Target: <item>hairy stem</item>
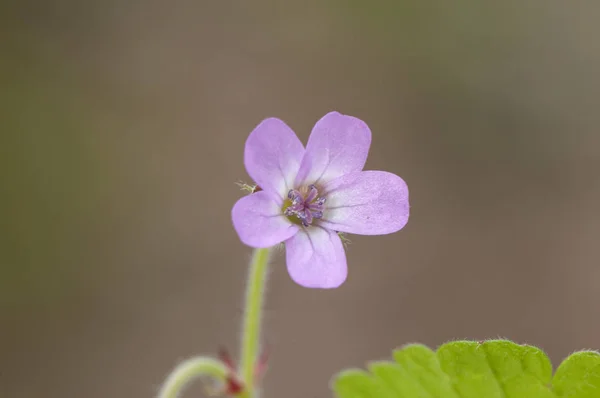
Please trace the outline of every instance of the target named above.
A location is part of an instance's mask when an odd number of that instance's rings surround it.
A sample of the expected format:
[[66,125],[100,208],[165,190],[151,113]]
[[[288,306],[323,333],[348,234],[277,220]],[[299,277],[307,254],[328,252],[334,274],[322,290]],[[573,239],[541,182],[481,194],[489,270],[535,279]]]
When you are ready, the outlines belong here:
[[267,276],[267,271],[271,250],[267,248],[265,249],[255,249],[250,267],[247,286],[244,319],[241,349],[241,373],[245,388],[239,398],[256,398],[254,381],[255,377],[255,369],[258,353],[260,341],[260,333],[261,315],[264,298],[265,287]]
[[178,398],[183,391],[193,380],[203,376],[210,376],[222,383],[224,382],[227,374],[226,366],[222,362],[212,358],[202,357],[198,357],[187,360],[176,367],[174,371],[169,375],[158,394],[158,398]]
[[[268,263],[271,251],[270,249],[255,249],[250,266],[247,286],[241,350],[241,366],[239,370],[243,382],[244,388],[238,397],[243,398],[256,398],[255,379],[256,365],[260,342],[260,333],[261,313],[263,304]],[[196,357],[188,360],[178,365],[165,381],[159,393],[157,398],[179,398],[184,389],[194,380],[203,376],[210,376],[222,384],[226,384],[231,369],[220,360],[206,357]]]

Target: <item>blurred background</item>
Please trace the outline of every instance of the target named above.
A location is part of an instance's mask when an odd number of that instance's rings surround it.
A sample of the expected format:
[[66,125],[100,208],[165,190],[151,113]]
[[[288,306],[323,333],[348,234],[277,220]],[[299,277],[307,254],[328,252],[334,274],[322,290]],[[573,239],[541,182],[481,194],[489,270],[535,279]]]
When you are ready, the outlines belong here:
[[[330,398],[329,377],[344,367],[363,366],[367,360],[389,358],[391,348],[416,341],[435,347],[451,339],[508,338],[542,347],[556,364],[575,349],[600,349],[600,243],[600,133],[600,26],[600,3],[589,1],[523,0],[404,0],[275,2],[269,1],[23,1],[0,5],[0,398],[62,397],[152,397],[169,371],[182,359],[197,354],[214,354],[220,344],[237,353],[245,273],[251,250],[240,243],[230,223],[230,207],[242,194],[234,183],[247,178],[241,159],[247,134],[266,116],[283,118],[305,142],[315,121],[332,109],[366,120],[374,134],[367,169],[384,169],[403,176],[411,191],[412,216],[404,231],[383,237],[351,237],[348,280],[339,290],[306,290],[291,282],[281,255],[274,260],[267,299],[264,340],[272,346],[272,364],[265,383],[265,397]],[[196,384],[185,397],[204,396]]]

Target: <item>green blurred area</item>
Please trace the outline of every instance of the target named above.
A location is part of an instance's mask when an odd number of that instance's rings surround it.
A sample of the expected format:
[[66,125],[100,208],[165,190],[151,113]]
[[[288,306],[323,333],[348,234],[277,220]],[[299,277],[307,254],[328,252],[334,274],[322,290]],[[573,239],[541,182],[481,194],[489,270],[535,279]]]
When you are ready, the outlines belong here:
[[0,296],[3,308],[32,304],[52,306],[70,296],[76,288],[73,276],[82,265],[85,250],[81,245],[81,231],[74,226],[89,223],[99,180],[97,167],[85,142],[88,127],[85,122],[89,109],[82,108],[77,91],[77,77],[69,70],[70,66],[56,59],[44,44],[15,40],[9,53],[5,53],[2,60],[3,70],[1,105],[2,111],[2,160],[1,175],[3,190],[0,207],[2,211],[2,234]]
[[[597,87],[588,84],[585,75],[590,72],[588,51],[570,47],[578,39],[571,30],[568,13],[563,14],[549,2],[491,1],[463,0],[452,3],[434,0],[420,2],[379,0],[374,2],[352,2],[355,6],[344,10],[344,16],[368,36],[362,39],[376,45],[383,61],[398,64],[398,72],[410,77],[410,83],[419,95],[417,106],[432,127],[439,129],[437,136],[444,153],[456,152],[478,163],[489,161],[489,156],[500,158],[510,152],[512,162],[505,162],[506,167],[534,166],[541,161],[545,166],[554,161],[558,152],[567,152],[571,144],[581,136],[582,131],[571,131],[571,138],[564,131],[576,126],[578,117],[591,111],[588,100],[597,92]],[[572,92],[584,97],[580,104],[574,104],[570,98]],[[557,57],[558,46],[562,55]],[[588,108],[578,108],[581,103]]]

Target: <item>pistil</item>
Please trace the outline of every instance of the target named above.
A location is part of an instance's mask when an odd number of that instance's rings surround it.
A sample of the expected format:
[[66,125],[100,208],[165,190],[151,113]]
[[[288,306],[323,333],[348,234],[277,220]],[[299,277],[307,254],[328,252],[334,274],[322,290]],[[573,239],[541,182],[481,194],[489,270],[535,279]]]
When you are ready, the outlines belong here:
[[288,198],[291,203],[284,211],[284,214],[289,217],[295,217],[300,220],[303,226],[308,227],[313,223],[314,219],[318,219],[322,218],[325,204],[327,198],[318,196],[318,189],[313,185],[309,185],[307,194],[305,196],[298,190],[291,189],[288,193]]

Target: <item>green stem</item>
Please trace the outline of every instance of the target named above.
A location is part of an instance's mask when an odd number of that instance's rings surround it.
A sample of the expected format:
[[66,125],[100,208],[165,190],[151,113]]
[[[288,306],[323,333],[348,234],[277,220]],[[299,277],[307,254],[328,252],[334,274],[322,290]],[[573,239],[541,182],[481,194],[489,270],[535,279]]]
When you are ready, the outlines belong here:
[[[258,354],[260,339],[260,330],[261,314],[264,297],[265,285],[267,277],[267,268],[271,249],[255,249],[250,267],[247,287],[242,341],[241,364],[241,374],[244,388],[239,397],[244,398],[256,398],[257,394],[254,387],[255,375],[255,368]],[[158,398],[178,398],[188,384],[195,379],[202,376],[211,376],[221,383],[226,383],[230,371],[222,361],[205,357],[196,357],[182,363],[170,374],[160,390]]]
[[271,249],[266,248],[264,249],[255,249],[250,267],[247,286],[243,329],[241,359],[241,373],[245,388],[239,398],[255,398],[254,384],[255,374],[255,367],[258,354],[260,335],[261,314],[264,298],[264,294],[267,275],[267,270]]
[[187,385],[196,378],[203,376],[211,376],[223,384],[227,374],[227,370],[225,366],[222,362],[215,359],[204,357],[196,357],[188,360],[178,365],[175,369],[169,376],[161,388],[157,398],[178,398]]

